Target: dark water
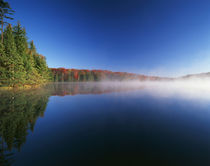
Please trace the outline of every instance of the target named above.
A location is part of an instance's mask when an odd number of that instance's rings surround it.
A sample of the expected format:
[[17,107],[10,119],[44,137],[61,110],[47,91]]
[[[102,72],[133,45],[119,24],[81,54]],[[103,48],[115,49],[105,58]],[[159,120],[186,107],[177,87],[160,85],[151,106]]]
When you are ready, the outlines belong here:
[[210,165],[210,100],[206,99],[190,98],[183,97],[179,95],[164,96],[154,95],[155,92],[146,90],[143,86],[129,87],[100,85],[96,83],[74,83],[70,84],[53,84],[41,89],[15,92],[0,92],[0,135],[1,139],[0,152],[0,165],[25,166],[95,166],[119,166],[123,165],[130,166],[197,166],[206,166]]

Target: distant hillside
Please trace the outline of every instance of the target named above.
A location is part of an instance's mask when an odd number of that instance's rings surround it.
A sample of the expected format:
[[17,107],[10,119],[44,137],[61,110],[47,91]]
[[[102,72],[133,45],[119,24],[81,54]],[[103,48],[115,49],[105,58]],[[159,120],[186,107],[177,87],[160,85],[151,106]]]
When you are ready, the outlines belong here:
[[128,81],[135,80],[144,81],[171,80],[168,78],[166,78],[154,76],[149,76],[131,73],[123,72],[114,72],[106,70],[92,70],[80,69],[82,70],[77,69],[73,69],[57,68],[51,68],[53,80],[55,82],[77,82],[96,81]]
[[210,78],[210,72],[208,72],[206,73],[192,74],[187,75],[177,78],[180,79],[197,79],[195,78],[200,79],[206,79]]

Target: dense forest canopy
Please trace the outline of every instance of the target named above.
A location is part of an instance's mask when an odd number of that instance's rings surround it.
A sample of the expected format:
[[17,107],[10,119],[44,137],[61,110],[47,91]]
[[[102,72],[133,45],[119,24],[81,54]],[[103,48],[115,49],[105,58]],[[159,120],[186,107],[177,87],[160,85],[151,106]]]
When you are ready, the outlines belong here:
[[37,53],[37,52],[34,44],[32,40],[29,44],[27,41],[26,32],[24,28],[23,27],[22,28],[20,23],[19,22],[16,26],[12,27],[12,24],[8,24],[3,33],[4,38],[3,43],[1,41],[0,46],[0,86],[8,86],[12,87],[28,85],[35,85],[43,83],[48,81],[49,79],[49,70],[46,61],[45,57]]
[[97,81],[129,81],[133,80],[144,81],[152,81],[164,79],[169,79],[167,78],[163,78],[152,76],[148,76],[131,73],[123,72],[114,72],[106,70],[82,70],[74,69],[56,68],[51,68],[53,80],[55,82],[78,82]]
[[0,0],[0,22],[2,26],[1,29],[0,55],[0,86],[17,87],[27,85],[33,86],[39,84],[46,83],[50,78],[50,72],[47,65],[45,57],[37,53],[35,45],[32,41],[28,43],[26,34],[26,30],[21,26],[20,22],[14,26],[6,22],[6,19],[14,19],[8,16],[14,13],[9,4],[9,3]]

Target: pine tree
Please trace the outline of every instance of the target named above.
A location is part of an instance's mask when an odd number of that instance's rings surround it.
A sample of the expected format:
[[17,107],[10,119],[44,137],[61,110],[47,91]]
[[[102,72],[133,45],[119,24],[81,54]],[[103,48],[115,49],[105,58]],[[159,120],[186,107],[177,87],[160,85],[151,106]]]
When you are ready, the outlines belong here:
[[30,46],[29,48],[30,52],[33,56],[35,64],[35,67],[41,77],[41,81],[44,82],[45,82],[49,81],[50,77],[50,71],[48,67],[46,62],[46,58],[45,57],[41,55],[36,52],[36,48],[33,41],[30,42]]
[[1,31],[1,41],[3,44],[3,40],[4,34],[3,36],[4,26],[5,24],[9,24],[4,20],[7,19],[13,20],[13,18],[8,16],[8,15],[12,15],[14,12],[14,10],[12,10],[8,2],[4,2],[4,0],[0,0],[0,15]]
[[[47,65],[45,57],[37,53],[33,40],[30,44],[30,48],[28,45],[25,29],[21,27],[20,23],[16,26],[13,29],[11,25],[6,22],[5,23],[5,19],[14,19],[8,16],[11,15],[15,12],[10,8],[9,3],[3,1],[5,0],[0,0],[0,15],[1,33],[0,54],[0,86],[6,86],[15,87],[27,85],[34,85],[43,83],[48,81],[52,78],[52,74],[49,69]],[[4,31],[4,24],[8,24],[8,25]]]
[[26,83],[29,84],[34,84],[38,83],[39,78],[40,80],[40,75],[38,73],[35,68],[35,63],[33,57],[31,53],[28,49],[28,45],[27,40],[26,33],[25,29],[21,27],[20,23],[18,23],[18,25],[13,28],[14,30],[14,37],[16,45],[17,53],[22,57],[24,65],[24,67],[26,71]]
[[7,67],[6,69],[7,63],[7,58],[5,54],[5,51],[4,46],[0,41],[0,86],[5,85],[7,82]]
[[28,45],[26,35],[25,29],[22,28],[19,22],[18,22],[17,26],[14,27],[13,30],[14,37],[16,46],[17,52],[19,55],[26,56],[26,53]]
[[4,40],[5,52],[8,60],[6,68],[7,68],[8,72],[8,85],[13,87],[16,86],[25,85],[26,73],[24,66],[23,59],[18,53],[16,47],[13,31],[11,24],[9,24],[6,28],[5,32],[4,33]]

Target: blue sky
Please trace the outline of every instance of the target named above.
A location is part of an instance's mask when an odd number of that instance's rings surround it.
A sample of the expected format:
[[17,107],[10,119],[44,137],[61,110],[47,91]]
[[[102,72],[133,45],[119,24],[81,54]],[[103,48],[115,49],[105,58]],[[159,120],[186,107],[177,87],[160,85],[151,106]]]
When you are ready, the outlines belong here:
[[11,7],[16,11],[14,23],[19,20],[26,29],[29,39],[35,42],[38,52],[46,56],[49,67],[59,67],[85,69],[105,69],[115,71],[124,71],[150,75],[171,76],[177,76],[191,73],[210,72],[210,1],[206,0],[32,0],[9,0]]

